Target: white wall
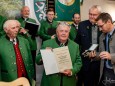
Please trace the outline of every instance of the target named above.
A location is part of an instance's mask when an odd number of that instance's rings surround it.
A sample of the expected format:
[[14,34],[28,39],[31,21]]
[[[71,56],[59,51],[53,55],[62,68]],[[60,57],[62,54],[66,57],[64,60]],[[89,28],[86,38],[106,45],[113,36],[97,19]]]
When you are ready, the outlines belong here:
[[93,5],[100,5],[102,7],[102,11],[105,12],[106,12],[110,13],[114,21],[115,21],[115,0],[84,0],[83,5],[81,5],[81,19],[84,20],[88,19],[88,14],[89,8]]

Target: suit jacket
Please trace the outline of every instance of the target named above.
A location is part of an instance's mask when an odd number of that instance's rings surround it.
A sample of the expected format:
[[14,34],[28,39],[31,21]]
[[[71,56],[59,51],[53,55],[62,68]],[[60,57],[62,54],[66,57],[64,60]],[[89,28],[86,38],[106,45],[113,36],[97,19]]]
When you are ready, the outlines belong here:
[[[82,56],[82,54],[85,50],[89,49],[92,44],[92,31],[91,27],[92,25],[90,21],[88,20],[84,20],[86,21],[83,21],[79,23],[77,35],[75,41],[76,42],[79,44],[81,52],[80,51],[83,63],[83,68],[84,70],[88,70],[88,69],[90,65],[91,60],[89,58],[85,57]],[[98,34],[97,41],[98,43],[99,41],[99,37],[101,33],[98,29],[98,31],[97,34],[98,32],[97,36]]]
[[[30,39],[33,41],[31,41],[32,45],[31,51],[32,50],[37,50],[37,45],[35,37]],[[24,18],[21,17],[21,18],[16,19],[21,23],[21,27],[25,28],[25,26],[26,22],[25,22]],[[27,21],[31,22],[36,23],[36,21],[34,19],[30,18],[28,18]],[[36,37],[38,34],[37,32]],[[33,27],[33,29],[34,29],[34,28]]]
[[[1,81],[12,81],[16,79],[17,79],[17,68],[16,61],[16,57],[13,45],[14,44],[10,41],[9,40],[7,36],[2,36],[0,39],[0,63],[1,73],[0,78],[1,76]],[[22,57],[22,58],[24,62],[25,68],[26,69],[29,81],[32,82],[32,80],[34,76],[34,68],[31,54],[30,47],[28,40],[22,37],[17,36],[19,37],[17,37],[19,43],[19,47]]]
[[[115,72],[115,29],[109,41],[109,46],[111,57],[111,62],[113,66],[114,74]],[[106,34],[103,33],[100,37],[99,47],[100,45],[99,50],[100,52],[105,51],[105,45],[104,47],[105,43],[104,40],[105,42],[105,38]],[[101,59],[100,73],[100,79],[102,76],[104,65],[104,59]]]
[[[79,46],[74,42],[70,40],[68,40],[68,44],[67,44],[70,54],[72,62],[73,67],[72,72],[72,76],[67,76],[63,75],[63,86],[76,86],[76,80],[77,82],[76,78],[76,75],[79,71],[82,65],[81,60],[81,58],[79,54]],[[61,78],[60,74],[58,74],[46,75],[44,71],[41,83],[41,86],[60,86],[60,82]],[[51,40],[44,41],[42,47],[44,49],[47,47],[56,48],[60,47],[56,41],[56,39],[49,39]],[[39,52],[36,59],[37,64],[39,64],[41,58],[41,54]]]

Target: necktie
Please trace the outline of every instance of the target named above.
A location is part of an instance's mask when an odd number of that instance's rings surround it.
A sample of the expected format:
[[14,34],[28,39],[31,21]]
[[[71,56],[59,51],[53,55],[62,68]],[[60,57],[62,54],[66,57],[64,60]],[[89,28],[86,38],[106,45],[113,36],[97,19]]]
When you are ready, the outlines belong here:
[[[109,41],[111,37],[110,33],[109,35],[108,33],[106,36],[106,47],[105,48],[107,52],[110,52],[109,45]],[[106,60],[106,67],[110,69],[112,69],[112,67],[111,60]]]
[[18,42],[17,44],[15,40],[13,40],[13,44],[15,52],[16,57],[17,71],[18,78],[21,77],[26,77],[26,72],[24,64],[21,53],[20,54],[20,50],[18,44]]

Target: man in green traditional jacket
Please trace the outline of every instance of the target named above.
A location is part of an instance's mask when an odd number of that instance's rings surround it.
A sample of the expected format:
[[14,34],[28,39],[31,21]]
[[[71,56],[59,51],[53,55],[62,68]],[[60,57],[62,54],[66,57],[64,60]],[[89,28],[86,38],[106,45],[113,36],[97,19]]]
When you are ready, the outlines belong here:
[[0,15],[0,37],[5,34],[4,30],[3,29],[3,25],[6,20],[6,18]]
[[55,14],[53,9],[48,9],[46,13],[47,19],[44,21],[42,21],[39,33],[39,35],[43,42],[44,41],[50,39],[51,39],[55,38],[56,30],[56,29],[58,22],[54,20]]
[[34,67],[32,59],[30,47],[29,42],[28,40],[21,36],[19,36],[17,35],[19,31],[20,27],[20,23],[16,20],[8,20],[5,22],[3,27],[6,34],[7,35],[2,36],[0,39],[0,81],[10,82],[18,78],[22,77],[26,77],[30,82],[31,86],[35,86],[36,85],[32,85],[34,80]]
[[[27,21],[28,22],[36,23],[36,20],[35,20],[31,18],[29,18],[30,12],[30,10],[28,6],[24,6],[21,10],[21,18],[16,19],[21,23],[22,30],[21,28],[20,33],[24,33],[22,34],[27,35],[29,34],[30,35],[25,29],[25,25]],[[37,49],[37,44],[35,36],[32,36],[31,34],[31,42],[32,46],[31,49],[32,57],[35,64],[36,51]],[[37,37],[37,32],[36,35]],[[34,28],[33,27],[33,29],[34,29]]]
[[[72,62],[73,69],[67,69],[59,73],[52,74],[50,75],[46,75],[45,71],[44,70],[42,79],[41,83],[41,86],[76,86],[77,81],[76,76],[77,73],[79,72],[82,65],[81,58],[79,52],[79,48],[78,44],[77,44],[71,40],[69,38],[68,40],[70,30],[70,26],[65,22],[61,22],[57,27],[56,32],[57,37],[53,39],[49,39],[49,40],[43,42],[42,49],[52,49],[56,48],[61,47],[62,43],[64,47],[65,46],[68,46],[69,51],[71,60]],[[42,62],[42,60],[41,53],[39,52],[36,58],[36,60],[37,64],[41,64]],[[50,58],[48,55],[47,58]]]
[[76,37],[78,28],[78,25],[81,20],[80,14],[78,13],[74,13],[73,16],[72,21],[73,19],[73,23],[71,24],[70,35],[69,33],[69,38],[74,41]]

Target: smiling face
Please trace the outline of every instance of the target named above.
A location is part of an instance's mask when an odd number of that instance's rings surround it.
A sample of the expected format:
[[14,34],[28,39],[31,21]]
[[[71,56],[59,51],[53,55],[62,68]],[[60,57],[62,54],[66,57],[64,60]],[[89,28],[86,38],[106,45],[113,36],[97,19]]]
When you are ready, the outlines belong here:
[[21,13],[24,18],[28,18],[30,13],[30,11],[29,7],[26,6],[22,8]]
[[69,36],[70,28],[68,25],[58,25],[56,32],[58,39],[61,43],[65,43],[67,40]]
[[93,8],[89,10],[89,21],[94,24],[96,21],[95,21],[97,17],[98,17],[100,13],[97,8]]
[[80,15],[78,14],[74,14],[73,19],[74,22],[77,26],[81,20]]
[[4,30],[9,38],[13,39],[16,38],[17,35],[20,28],[20,23],[18,21],[14,20],[10,20],[6,21],[5,25],[6,23],[6,28],[5,26]]

